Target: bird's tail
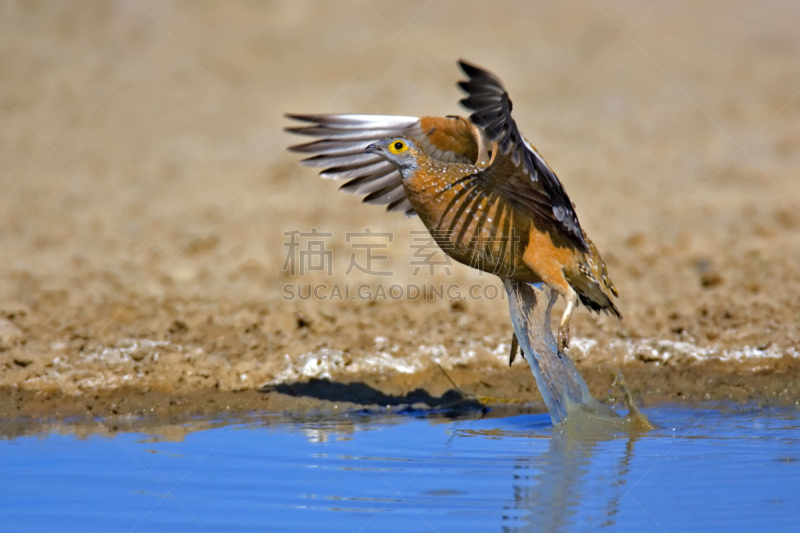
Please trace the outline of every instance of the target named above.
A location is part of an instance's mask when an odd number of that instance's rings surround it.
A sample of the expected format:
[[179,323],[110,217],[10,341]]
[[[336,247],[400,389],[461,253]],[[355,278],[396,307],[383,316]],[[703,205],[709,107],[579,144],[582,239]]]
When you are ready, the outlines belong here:
[[610,278],[606,265],[593,242],[584,234],[590,252],[583,254],[583,260],[574,267],[564,271],[569,283],[578,294],[582,303],[588,308],[596,312],[601,311],[615,315],[617,318],[621,318],[621,314],[612,299],[618,297],[618,293]]

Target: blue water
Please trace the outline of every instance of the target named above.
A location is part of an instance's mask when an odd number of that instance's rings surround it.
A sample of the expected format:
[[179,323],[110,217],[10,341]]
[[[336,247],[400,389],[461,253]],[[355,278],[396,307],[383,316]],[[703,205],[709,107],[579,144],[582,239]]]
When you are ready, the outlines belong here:
[[[552,429],[548,415],[455,419],[434,416],[354,415],[315,421],[262,417],[187,433],[182,440],[170,441],[144,433],[117,433],[113,436],[60,434],[49,431],[0,440],[0,531],[355,531],[710,531],[800,531],[800,418],[797,411],[777,410],[660,408],[647,413],[660,427],[644,436],[612,435],[601,440],[567,437]],[[210,427],[193,421],[182,428]]]

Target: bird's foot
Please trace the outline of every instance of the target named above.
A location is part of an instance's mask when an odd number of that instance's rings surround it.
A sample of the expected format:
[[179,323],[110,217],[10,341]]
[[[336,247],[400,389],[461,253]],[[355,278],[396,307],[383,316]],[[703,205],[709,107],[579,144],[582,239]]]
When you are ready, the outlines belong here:
[[569,326],[560,326],[558,333],[558,343],[559,351],[565,353],[570,343]]

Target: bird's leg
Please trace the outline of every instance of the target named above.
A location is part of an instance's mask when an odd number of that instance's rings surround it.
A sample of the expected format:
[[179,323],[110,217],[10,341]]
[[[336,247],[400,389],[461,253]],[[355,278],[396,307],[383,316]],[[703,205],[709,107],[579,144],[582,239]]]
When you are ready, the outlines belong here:
[[524,360],[525,354],[523,350],[519,347],[518,340],[516,336],[516,333],[512,333],[512,337],[510,353],[509,358],[509,366],[511,366],[516,357],[518,349]]
[[564,296],[567,304],[561,319],[559,327],[558,336],[559,351],[565,352],[569,345],[570,340],[569,329],[569,324],[573,313],[577,306],[579,299],[577,292],[570,288],[570,292]]

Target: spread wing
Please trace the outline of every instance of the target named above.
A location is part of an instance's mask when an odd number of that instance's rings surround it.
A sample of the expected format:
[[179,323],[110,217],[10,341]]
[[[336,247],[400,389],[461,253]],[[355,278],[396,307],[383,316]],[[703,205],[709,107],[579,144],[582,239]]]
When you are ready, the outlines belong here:
[[481,130],[462,117],[422,117],[352,114],[299,115],[290,114],[288,118],[306,123],[302,126],[286,128],[288,132],[319,138],[314,141],[289,147],[291,151],[313,155],[301,161],[304,165],[323,168],[319,175],[324,178],[349,180],[340,187],[347,192],[365,195],[364,202],[374,204],[388,204],[387,211],[403,211],[408,217],[416,214],[405,195],[400,174],[393,165],[377,155],[363,152],[367,145],[388,137],[403,136],[416,139],[430,157],[451,163],[475,163],[480,155],[483,138]]
[[497,143],[499,152],[489,167],[480,174],[503,192],[513,206],[552,223],[559,229],[579,248],[585,252],[589,250],[577,217],[567,193],[554,173],[525,138],[521,135],[511,114],[512,104],[502,83],[494,74],[460,60],[459,64],[469,79],[458,83],[468,96],[461,100],[462,105],[473,111],[470,120],[483,129],[488,138]]

